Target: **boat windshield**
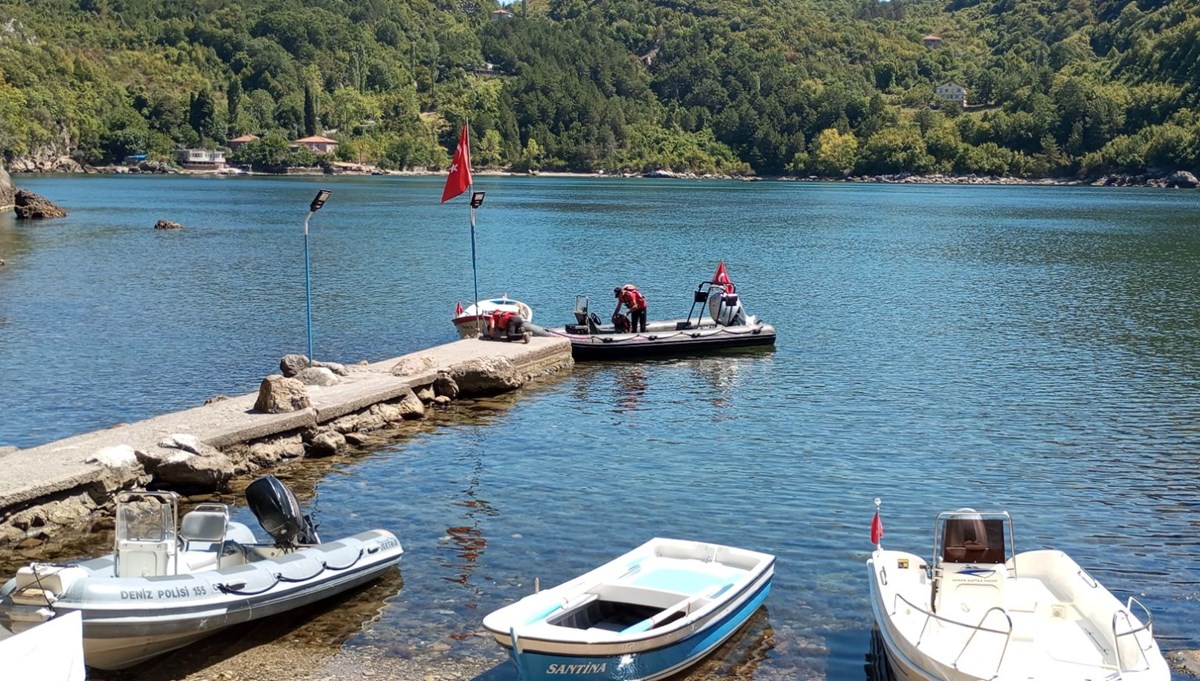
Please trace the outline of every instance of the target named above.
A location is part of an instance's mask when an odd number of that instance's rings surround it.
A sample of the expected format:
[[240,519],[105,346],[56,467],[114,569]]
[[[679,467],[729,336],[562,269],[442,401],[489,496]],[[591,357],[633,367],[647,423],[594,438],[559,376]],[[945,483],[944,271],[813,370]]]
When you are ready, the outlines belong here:
[[1006,562],[1007,558],[1014,554],[1012,543],[1011,519],[1007,513],[993,511],[977,512],[970,508],[938,514],[935,531],[935,558],[942,563],[984,563],[997,564]]
[[173,540],[175,532],[175,507],[171,500],[155,494],[125,496],[118,504],[115,530],[117,541],[158,542]]

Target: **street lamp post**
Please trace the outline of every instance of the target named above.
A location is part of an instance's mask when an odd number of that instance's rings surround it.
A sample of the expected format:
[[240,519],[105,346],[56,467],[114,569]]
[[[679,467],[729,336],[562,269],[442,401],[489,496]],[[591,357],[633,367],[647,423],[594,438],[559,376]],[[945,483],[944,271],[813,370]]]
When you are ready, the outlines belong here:
[[304,221],[304,246],[306,289],[307,350],[308,364],[311,368],[313,360],[313,349],[311,311],[311,286],[309,252],[309,220],[324,204],[330,195],[330,190],[320,189],[310,204],[310,210]]
[[473,192],[470,201],[470,214],[472,258],[474,293],[477,332],[482,335],[481,311],[480,301],[478,293],[476,258],[475,229],[476,223],[476,211],[483,203],[485,196],[485,192]]

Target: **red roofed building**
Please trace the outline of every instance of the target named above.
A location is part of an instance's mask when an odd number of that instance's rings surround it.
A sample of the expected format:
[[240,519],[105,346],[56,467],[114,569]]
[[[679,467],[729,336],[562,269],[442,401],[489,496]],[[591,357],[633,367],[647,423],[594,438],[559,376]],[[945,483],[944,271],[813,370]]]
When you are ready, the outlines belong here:
[[311,136],[296,140],[295,144],[303,146],[316,153],[331,153],[335,150],[339,143],[338,141],[328,138],[320,136]]
[[247,143],[257,141],[261,138],[252,134],[245,134],[228,140],[227,145],[231,151],[237,149],[241,146]]

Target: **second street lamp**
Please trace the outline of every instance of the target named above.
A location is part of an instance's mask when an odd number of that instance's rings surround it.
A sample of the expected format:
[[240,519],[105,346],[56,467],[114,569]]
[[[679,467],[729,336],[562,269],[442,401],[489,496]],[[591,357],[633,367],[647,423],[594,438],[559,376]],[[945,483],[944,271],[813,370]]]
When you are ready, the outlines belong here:
[[311,303],[311,288],[309,246],[308,238],[309,232],[309,220],[324,204],[331,194],[330,190],[320,189],[310,204],[310,210],[304,221],[304,246],[306,289],[307,350],[308,366],[312,367],[313,359],[313,351]]

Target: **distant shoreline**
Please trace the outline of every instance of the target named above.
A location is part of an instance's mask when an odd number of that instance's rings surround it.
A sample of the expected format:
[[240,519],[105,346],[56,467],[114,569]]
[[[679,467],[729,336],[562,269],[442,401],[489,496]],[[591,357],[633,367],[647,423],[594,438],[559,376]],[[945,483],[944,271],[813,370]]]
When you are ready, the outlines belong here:
[[[1178,171],[1168,174],[1112,174],[1094,178],[1021,178],[1009,176],[949,175],[938,174],[924,175],[907,173],[855,176],[840,178],[812,176],[739,176],[720,174],[679,173],[663,170],[641,173],[620,173],[545,171],[523,172],[500,169],[478,169],[471,174],[481,177],[609,178],[628,179],[723,180],[749,182],[802,182],[825,183],[953,185],[1058,186],[1146,187],[1163,188],[1200,189],[1200,182],[1188,171]],[[174,169],[168,171],[142,170],[125,166],[98,166],[79,172],[40,171],[34,172],[10,172],[15,177],[49,175],[93,175],[97,174],[162,176],[167,175],[279,177],[300,176],[359,177],[380,176],[445,177],[447,171],[382,170],[375,168],[359,171],[344,171],[327,174],[317,168],[311,171],[297,170],[286,173],[265,173],[249,171]]]

